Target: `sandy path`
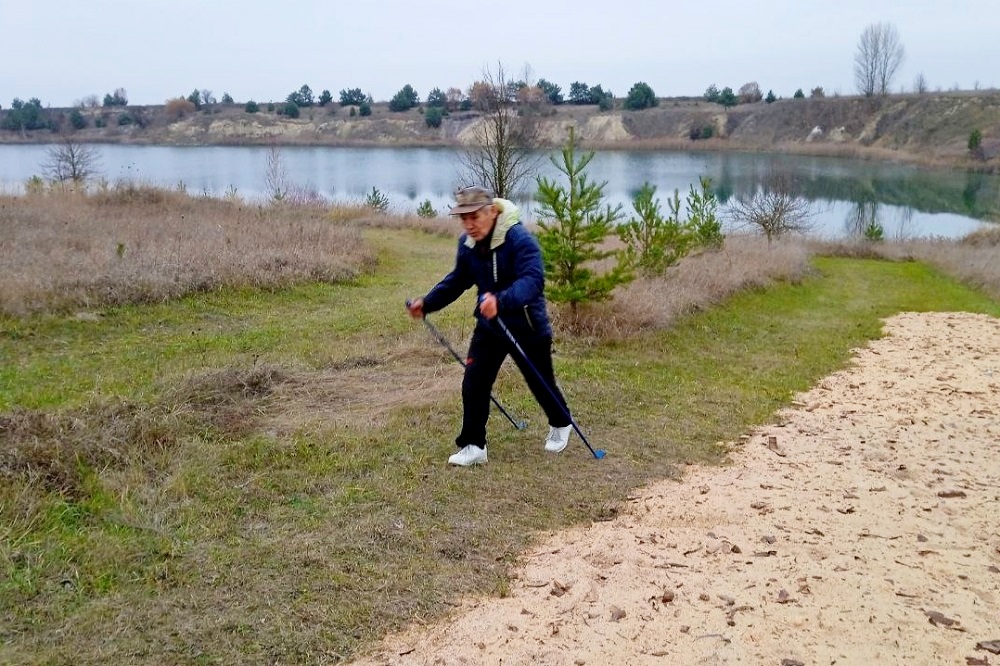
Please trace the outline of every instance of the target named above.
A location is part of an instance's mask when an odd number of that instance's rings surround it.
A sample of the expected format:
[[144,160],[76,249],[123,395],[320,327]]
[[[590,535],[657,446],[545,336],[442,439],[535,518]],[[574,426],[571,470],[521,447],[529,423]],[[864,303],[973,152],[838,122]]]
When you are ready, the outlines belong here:
[[538,550],[527,554],[509,598],[468,600],[449,621],[392,636],[360,664],[778,664],[1000,664],[1000,401],[1000,320],[976,314],[902,314],[886,321],[886,337],[857,352],[853,367],[826,378],[780,415],[780,425],[762,427],[735,449],[729,467],[687,469],[682,482],[661,482],[637,493],[620,519],[551,535]]

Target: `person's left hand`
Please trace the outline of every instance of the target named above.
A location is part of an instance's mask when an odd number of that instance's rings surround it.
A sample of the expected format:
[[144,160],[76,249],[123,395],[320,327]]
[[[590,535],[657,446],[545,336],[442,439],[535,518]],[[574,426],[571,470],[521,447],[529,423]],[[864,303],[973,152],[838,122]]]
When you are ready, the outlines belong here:
[[496,296],[488,292],[480,299],[479,309],[480,313],[488,320],[491,320],[497,316],[498,312],[497,301]]

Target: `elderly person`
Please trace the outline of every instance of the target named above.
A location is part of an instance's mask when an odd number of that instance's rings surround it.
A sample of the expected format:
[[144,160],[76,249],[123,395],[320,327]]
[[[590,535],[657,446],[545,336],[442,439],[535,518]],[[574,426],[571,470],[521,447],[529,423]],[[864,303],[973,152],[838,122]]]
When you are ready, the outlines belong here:
[[[461,431],[455,441],[459,451],[449,457],[448,464],[466,466],[487,463],[486,423],[489,415],[491,390],[507,354],[512,355],[535,398],[546,414],[550,428],[545,444],[546,451],[558,453],[566,447],[572,427],[570,413],[555,381],[551,354],[552,334],[544,297],[544,271],[540,247],[534,236],[521,225],[518,207],[508,200],[496,198],[485,188],[469,187],[456,191],[456,202],[449,212],[460,219],[465,233],[460,237],[454,269],[423,297],[411,300],[408,305],[409,314],[415,318],[443,309],[474,285],[477,290],[476,324],[469,347],[462,386],[463,422]],[[517,341],[531,365],[527,363],[492,320],[499,316]]]

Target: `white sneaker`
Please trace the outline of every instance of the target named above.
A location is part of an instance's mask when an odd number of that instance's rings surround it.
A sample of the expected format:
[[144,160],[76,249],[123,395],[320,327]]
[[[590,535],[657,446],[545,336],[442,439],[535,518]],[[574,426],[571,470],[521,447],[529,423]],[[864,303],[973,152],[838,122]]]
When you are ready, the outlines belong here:
[[566,448],[572,428],[572,424],[564,427],[551,427],[545,443],[545,450],[549,452],[556,453],[560,452]]
[[485,464],[487,461],[487,453],[486,449],[473,445],[467,445],[458,452],[449,457],[448,463],[452,465],[463,466],[469,466],[477,464]]

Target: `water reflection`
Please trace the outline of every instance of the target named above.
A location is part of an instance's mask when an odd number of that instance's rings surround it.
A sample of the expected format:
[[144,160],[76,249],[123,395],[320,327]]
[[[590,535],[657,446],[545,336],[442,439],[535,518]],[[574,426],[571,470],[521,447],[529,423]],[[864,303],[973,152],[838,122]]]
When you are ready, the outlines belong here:
[[[710,178],[723,214],[735,199],[754,195],[771,174],[785,175],[794,195],[808,200],[815,213],[814,233],[837,238],[873,216],[886,228],[886,235],[935,235],[955,237],[980,227],[979,219],[1000,218],[1000,176],[834,158],[736,153],[701,153],[650,151],[600,151],[591,162],[586,175],[595,182],[607,182],[605,193],[608,204],[622,206],[627,215],[632,213],[631,201],[644,182],[654,185],[664,200],[678,190],[683,198],[702,176]],[[375,187],[387,196],[396,212],[412,212],[426,200],[439,212],[447,209],[454,188],[462,179],[459,151],[443,148],[362,148],[288,147],[281,151],[292,184],[337,202],[360,201]],[[109,182],[125,177],[165,187],[183,186],[190,192],[222,196],[234,190],[248,200],[266,199],[265,170],[267,147],[190,147],[99,145],[102,166]],[[0,188],[17,190],[31,176],[40,173],[47,145],[0,145]],[[561,180],[562,176],[545,156],[540,162],[540,175]],[[533,205],[528,195],[524,203],[530,218]]]
[[917,221],[918,212],[913,207],[903,207],[887,206],[875,201],[855,202],[844,219],[844,236],[851,238],[882,238],[901,241],[934,234],[921,233]]

